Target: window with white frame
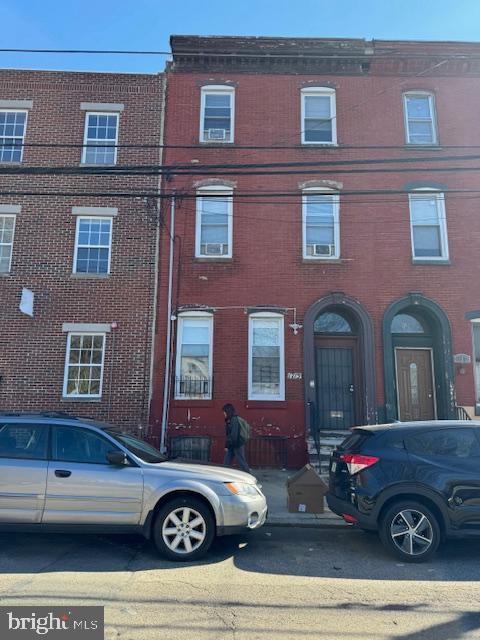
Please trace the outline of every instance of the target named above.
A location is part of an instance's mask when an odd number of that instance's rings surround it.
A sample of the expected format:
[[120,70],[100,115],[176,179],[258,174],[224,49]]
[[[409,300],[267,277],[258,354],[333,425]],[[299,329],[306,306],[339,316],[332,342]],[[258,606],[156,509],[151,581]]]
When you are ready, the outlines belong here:
[[321,192],[317,191],[303,191],[303,257],[307,259],[334,259],[340,257],[339,203],[339,194],[332,192]]
[[176,367],[175,398],[180,399],[184,398],[197,399],[212,399],[212,359],[213,337],[213,315],[200,312],[191,312],[191,314],[183,314],[178,317]]
[[83,152],[82,163],[96,165],[116,165],[117,155],[118,131],[119,117],[119,113],[91,112],[87,112],[86,115]]
[[27,111],[9,110],[0,110],[0,163],[21,162],[23,155],[23,148],[26,129],[27,117]]
[[436,145],[438,141],[437,136],[434,95],[424,92],[412,92],[404,94],[404,112],[407,144],[424,145]]
[[196,205],[196,246],[195,253],[196,257],[217,258],[232,258],[233,222],[233,210],[232,189],[216,187],[204,187],[197,192]]
[[472,322],[473,343],[474,359],[474,368],[475,388],[475,392],[476,414],[480,409],[480,320],[476,320]]
[[234,141],[234,88],[221,85],[202,86],[201,95],[200,140],[202,142],[230,143]]
[[444,194],[425,189],[420,189],[409,194],[411,229],[412,253],[414,259],[427,260],[448,260],[449,256],[445,209]]
[[323,87],[315,88],[312,87],[307,89],[303,89],[301,93],[301,142],[304,144],[337,144],[336,109],[335,89]]
[[111,243],[112,231],[112,218],[102,217],[82,217],[78,216],[77,221],[75,251],[74,265],[73,272],[81,274],[110,274]]
[[285,395],[284,374],[284,317],[274,313],[260,313],[249,315],[249,337],[248,396],[250,400],[284,400]]
[[0,273],[10,273],[13,246],[15,223],[15,215],[0,215]]
[[69,333],[67,337],[67,346],[64,381],[63,396],[71,398],[78,397],[101,398],[106,336],[102,333]]

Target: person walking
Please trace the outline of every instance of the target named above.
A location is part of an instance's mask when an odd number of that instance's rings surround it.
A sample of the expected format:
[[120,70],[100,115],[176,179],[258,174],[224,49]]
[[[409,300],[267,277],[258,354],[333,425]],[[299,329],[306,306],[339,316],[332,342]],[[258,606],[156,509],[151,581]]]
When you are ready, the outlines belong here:
[[245,455],[245,444],[250,435],[250,426],[245,420],[236,414],[236,410],[232,404],[228,403],[223,406],[223,411],[225,419],[225,426],[226,436],[224,466],[231,466],[234,457],[236,459],[241,469],[247,473],[251,473]]

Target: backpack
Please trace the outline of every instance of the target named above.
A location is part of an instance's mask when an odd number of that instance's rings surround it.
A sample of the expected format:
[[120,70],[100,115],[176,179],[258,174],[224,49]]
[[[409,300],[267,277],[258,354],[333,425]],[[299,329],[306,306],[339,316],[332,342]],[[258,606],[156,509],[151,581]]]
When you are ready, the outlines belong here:
[[237,416],[240,428],[239,431],[239,436],[242,441],[243,444],[247,442],[250,438],[251,428],[248,422],[242,418],[238,416]]

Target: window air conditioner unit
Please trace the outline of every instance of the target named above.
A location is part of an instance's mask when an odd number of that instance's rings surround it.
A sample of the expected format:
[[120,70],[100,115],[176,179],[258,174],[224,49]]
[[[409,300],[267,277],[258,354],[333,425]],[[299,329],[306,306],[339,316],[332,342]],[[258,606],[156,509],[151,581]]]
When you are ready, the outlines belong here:
[[224,255],[227,251],[227,245],[222,243],[206,243],[202,245],[202,252],[206,255]]
[[214,128],[212,129],[208,129],[207,132],[207,136],[208,140],[226,140],[227,138],[227,130],[225,129]]
[[313,250],[313,255],[316,256],[324,256],[328,257],[334,255],[335,248],[334,245],[330,244],[314,244],[313,246],[312,244]]

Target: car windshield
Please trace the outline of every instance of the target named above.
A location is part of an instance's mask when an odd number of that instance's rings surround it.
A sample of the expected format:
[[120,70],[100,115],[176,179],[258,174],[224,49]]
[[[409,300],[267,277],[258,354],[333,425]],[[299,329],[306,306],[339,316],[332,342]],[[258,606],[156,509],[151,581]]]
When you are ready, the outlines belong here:
[[104,430],[111,436],[117,440],[132,453],[145,462],[150,463],[160,463],[166,461],[167,457],[161,454],[160,451],[149,444],[128,434],[115,431],[111,429]]

